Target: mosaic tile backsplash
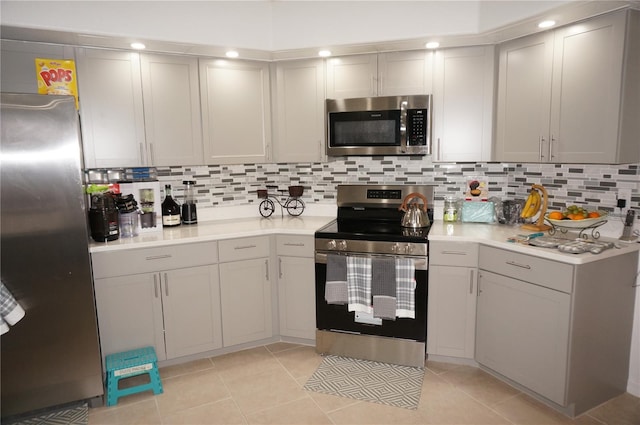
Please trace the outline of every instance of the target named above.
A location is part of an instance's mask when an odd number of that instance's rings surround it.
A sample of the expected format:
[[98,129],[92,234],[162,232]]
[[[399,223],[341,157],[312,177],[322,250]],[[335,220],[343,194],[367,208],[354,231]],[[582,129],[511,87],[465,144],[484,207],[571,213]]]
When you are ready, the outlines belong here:
[[259,202],[256,191],[270,185],[275,185],[285,193],[289,185],[303,185],[304,193],[301,199],[305,202],[335,204],[336,186],[340,184],[436,184],[435,197],[436,205],[443,202],[444,197],[450,195],[462,197],[469,178],[481,178],[488,182],[489,197],[495,196],[501,199],[525,199],[532,184],[542,184],[548,189],[550,209],[561,209],[568,205],[575,204],[615,212],[618,189],[632,192],[630,207],[640,212],[640,183],[639,164],[611,165],[582,165],[499,163],[432,163],[430,157],[348,157],[321,163],[221,165],[173,167],[157,167],[158,179],[163,183],[172,184],[175,196],[180,200],[182,196],[182,180],[196,180],[198,210],[223,205],[245,205]]

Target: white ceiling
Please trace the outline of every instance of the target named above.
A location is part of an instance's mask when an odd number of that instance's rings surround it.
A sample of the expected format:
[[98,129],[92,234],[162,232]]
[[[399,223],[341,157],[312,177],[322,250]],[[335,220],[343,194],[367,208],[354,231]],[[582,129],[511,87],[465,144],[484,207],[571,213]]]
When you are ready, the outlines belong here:
[[426,40],[437,38],[445,45],[481,44],[535,32],[535,19],[552,14],[560,23],[572,21],[638,2],[634,1],[514,0],[334,1],[292,0],[232,1],[63,1],[1,0],[0,5],[1,38],[112,48],[127,48],[130,41],[141,40],[153,51],[218,56],[230,47],[240,50],[241,56],[257,59],[272,59],[314,56],[318,48],[328,48],[338,54],[388,50],[422,49]]

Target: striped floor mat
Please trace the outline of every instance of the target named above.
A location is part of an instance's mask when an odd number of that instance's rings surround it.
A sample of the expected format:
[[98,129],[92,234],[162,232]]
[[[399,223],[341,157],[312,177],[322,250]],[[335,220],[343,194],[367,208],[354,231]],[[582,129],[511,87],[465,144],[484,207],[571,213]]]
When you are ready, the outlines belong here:
[[415,410],[419,403],[424,375],[424,369],[335,356],[326,356],[318,368],[304,386],[304,389],[322,393]]
[[22,419],[16,422],[11,422],[11,425],[88,425],[88,406],[84,403],[83,405],[71,407],[70,408],[44,413],[38,416]]

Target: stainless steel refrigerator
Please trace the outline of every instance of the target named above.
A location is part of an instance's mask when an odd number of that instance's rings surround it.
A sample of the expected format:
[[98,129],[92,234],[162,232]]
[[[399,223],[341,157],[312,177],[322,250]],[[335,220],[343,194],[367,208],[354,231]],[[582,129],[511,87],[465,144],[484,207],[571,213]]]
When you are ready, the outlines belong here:
[[95,303],[90,264],[85,198],[83,193],[81,143],[78,115],[73,97],[1,93],[0,184],[0,279],[25,312],[25,316],[0,337],[1,397],[0,411],[3,419],[85,400],[92,404],[100,404],[104,392]]

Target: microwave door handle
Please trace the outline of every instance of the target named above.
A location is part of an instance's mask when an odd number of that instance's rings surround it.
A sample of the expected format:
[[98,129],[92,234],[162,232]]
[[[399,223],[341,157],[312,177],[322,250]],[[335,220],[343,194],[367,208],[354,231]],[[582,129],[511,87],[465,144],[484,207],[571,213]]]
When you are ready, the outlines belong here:
[[400,146],[402,151],[405,152],[407,151],[407,133],[406,129],[407,123],[407,110],[408,102],[403,100],[400,104],[400,112],[401,110],[400,119]]

